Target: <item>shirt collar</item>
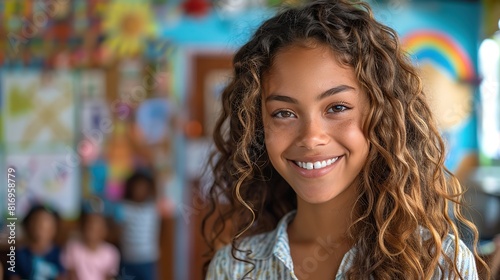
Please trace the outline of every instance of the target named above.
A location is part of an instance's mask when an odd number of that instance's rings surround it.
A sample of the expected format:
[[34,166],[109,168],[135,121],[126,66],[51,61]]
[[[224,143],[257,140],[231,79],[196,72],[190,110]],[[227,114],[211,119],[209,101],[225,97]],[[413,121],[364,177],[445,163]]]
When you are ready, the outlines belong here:
[[[275,229],[264,236],[259,242],[263,246],[258,246],[257,250],[251,254],[251,258],[255,260],[266,260],[274,256],[278,258],[282,262],[293,272],[293,262],[291,256],[287,231],[288,225],[294,218],[296,214],[296,210],[293,210],[282,217]],[[342,279],[345,273],[350,267],[357,250],[354,245],[344,256],[336,276],[336,279]]]
[[286,257],[284,256],[290,256],[290,252],[288,236],[287,231],[288,224],[292,221],[296,214],[296,210],[293,210],[282,217],[277,226],[274,230],[268,233],[265,238],[261,241],[264,246],[259,246],[260,250],[256,250],[253,254],[252,258],[258,260],[264,260],[269,258],[274,255],[281,259]]

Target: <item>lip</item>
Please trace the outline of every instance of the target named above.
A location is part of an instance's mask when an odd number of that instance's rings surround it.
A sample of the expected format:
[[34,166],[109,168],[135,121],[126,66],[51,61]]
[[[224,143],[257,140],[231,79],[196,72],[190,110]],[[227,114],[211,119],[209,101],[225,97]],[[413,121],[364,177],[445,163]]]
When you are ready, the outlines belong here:
[[292,161],[298,162],[296,161],[305,162],[310,162],[325,161],[329,159],[332,159],[338,157],[340,158],[341,156],[316,156],[312,157],[305,157],[298,159],[289,159]]
[[[289,164],[303,177],[308,178],[318,178],[323,176],[327,174],[334,169],[339,162],[343,159],[343,156],[338,156],[338,158],[335,162],[330,165],[320,169],[316,169],[308,170],[300,167],[295,164],[294,160],[288,160]],[[309,158],[304,158],[298,161],[312,162],[321,161],[333,158],[335,157],[326,158],[324,157],[307,157]]]

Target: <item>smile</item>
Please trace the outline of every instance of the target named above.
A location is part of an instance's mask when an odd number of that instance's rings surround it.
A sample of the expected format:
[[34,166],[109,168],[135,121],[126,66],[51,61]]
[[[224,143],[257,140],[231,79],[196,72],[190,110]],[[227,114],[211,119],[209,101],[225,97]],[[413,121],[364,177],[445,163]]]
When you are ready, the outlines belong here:
[[329,166],[337,161],[339,157],[334,157],[334,158],[326,160],[313,162],[306,162],[294,161],[295,164],[301,168],[308,170],[319,169],[325,168],[325,167]]

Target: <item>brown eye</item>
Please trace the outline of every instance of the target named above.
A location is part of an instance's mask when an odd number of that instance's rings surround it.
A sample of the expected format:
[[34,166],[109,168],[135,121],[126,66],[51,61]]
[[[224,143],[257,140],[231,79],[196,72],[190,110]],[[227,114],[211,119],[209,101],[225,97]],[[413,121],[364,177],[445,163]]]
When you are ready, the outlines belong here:
[[344,111],[348,109],[346,106],[342,105],[334,105],[329,108],[327,112],[330,113],[339,113]]
[[283,110],[275,112],[272,116],[274,118],[294,118],[296,117],[295,114],[290,111],[284,110]]

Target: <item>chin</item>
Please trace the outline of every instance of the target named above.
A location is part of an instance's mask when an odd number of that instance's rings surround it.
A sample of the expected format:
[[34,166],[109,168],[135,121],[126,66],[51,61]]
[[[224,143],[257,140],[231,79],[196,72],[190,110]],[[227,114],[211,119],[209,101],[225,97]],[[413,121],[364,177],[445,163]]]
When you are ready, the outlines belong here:
[[331,191],[327,192],[323,191],[320,190],[316,191],[310,187],[309,186],[307,190],[297,190],[295,191],[298,197],[299,198],[305,202],[309,203],[310,204],[320,204],[328,202],[335,199],[340,193],[341,192],[336,192],[332,193]]
[[341,201],[352,200],[354,195],[355,187],[353,188],[352,184],[339,184],[325,183],[312,186],[311,184],[293,187],[294,190],[297,195],[297,198],[309,204],[319,204],[328,203],[334,201],[341,203]]

